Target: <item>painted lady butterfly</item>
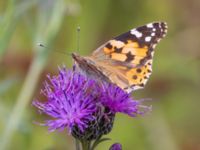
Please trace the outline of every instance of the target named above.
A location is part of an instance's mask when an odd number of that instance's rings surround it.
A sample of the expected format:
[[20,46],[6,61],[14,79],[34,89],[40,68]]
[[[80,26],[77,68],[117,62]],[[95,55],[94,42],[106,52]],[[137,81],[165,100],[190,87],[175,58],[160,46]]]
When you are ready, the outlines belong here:
[[74,59],[76,67],[81,71],[94,78],[98,78],[98,79],[107,81],[115,84],[123,89],[129,93],[137,89],[143,88],[150,76],[152,72],[152,60],[154,52],[154,49],[158,42],[166,35],[167,29],[167,24],[164,22],[157,22],[153,23],[150,23],[140,27],[131,30],[109,41],[98,48],[93,52],[91,56],[82,57],[74,53],[72,54],[72,58]]

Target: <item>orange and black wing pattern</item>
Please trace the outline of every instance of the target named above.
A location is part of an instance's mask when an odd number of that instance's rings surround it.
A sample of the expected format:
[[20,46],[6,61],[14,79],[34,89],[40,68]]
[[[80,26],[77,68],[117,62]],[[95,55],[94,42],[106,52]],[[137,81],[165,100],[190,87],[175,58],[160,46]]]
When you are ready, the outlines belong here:
[[[94,51],[93,56],[97,55],[96,56],[104,54],[107,60],[112,60],[114,63],[113,67],[117,67],[121,69],[123,72],[123,74],[127,81],[127,87],[123,88],[128,91],[132,91],[141,88],[143,88],[150,76],[152,71],[152,62],[154,51],[155,48],[159,41],[166,35],[167,31],[167,24],[164,22],[153,22],[155,23],[150,23],[140,27],[136,28],[133,29],[107,42],[106,44]],[[119,81],[115,81],[117,85]]]

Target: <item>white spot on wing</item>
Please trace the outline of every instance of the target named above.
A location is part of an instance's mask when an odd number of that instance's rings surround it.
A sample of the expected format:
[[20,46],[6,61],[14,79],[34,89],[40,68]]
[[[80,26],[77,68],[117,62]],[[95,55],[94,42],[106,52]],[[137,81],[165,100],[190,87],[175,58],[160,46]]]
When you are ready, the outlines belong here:
[[152,46],[153,50],[156,46],[156,44],[152,45]]
[[150,24],[147,24],[148,29],[149,28],[153,28],[153,24],[152,23],[148,23]]
[[124,90],[128,93],[130,93],[135,89],[130,88],[128,88]]
[[122,48],[124,46],[124,42],[115,40],[111,40],[110,43],[112,45],[116,46],[118,48]]
[[150,36],[155,36],[155,32],[154,32],[150,34],[152,35]]
[[134,35],[138,38],[142,37],[142,33],[136,30],[137,29],[133,29],[130,31],[132,35]]
[[157,39],[157,42],[160,42],[161,39]]
[[145,38],[146,43],[147,42],[151,41],[151,36],[150,38],[149,36]]
[[151,54],[152,57],[154,55],[154,51],[152,51]]
[[135,90],[133,91],[140,89],[144,88],[144,87],[136,85],[136,87],[135,85],[133,90]]

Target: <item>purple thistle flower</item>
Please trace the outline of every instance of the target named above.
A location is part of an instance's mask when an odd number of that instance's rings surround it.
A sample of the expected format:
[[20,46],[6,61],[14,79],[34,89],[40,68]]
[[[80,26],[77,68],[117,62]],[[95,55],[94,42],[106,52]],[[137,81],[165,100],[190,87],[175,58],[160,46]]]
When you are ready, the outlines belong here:
[[112,84],[104,84],[103,88],[102,89],[102,94],[101,101],[103,105],[107,107],[114,113],[120,112],[121,113],[127,114],[132,117],[134,117],[138,114],[142,114],[144,112],[140,111],[139,112],[139,108],[141,104],[141,102],[140,101],[136,101],[131,98],[129,94],[128,94],[120,88]]
[[38,101],[33,101],[33,105],[35,106],[41,111],[55,119],[46,121],[46,123],[42,124],[49,127],[49,131],[53,131],[57,129],[64,129],[65,127],[69,128],[70,133],[73,126],[77,125],[77,126],[82,132],[88,126],[87,122],[94,120],[95,118],[92,114],[96,112],[96,105],[94,102],[95,98],[91,94],[87,94],[86,91],[90,86],[92,88],[93,84],[94,86],[95,81],[89,80],[91,81],[86,81],[86,78],[78,74],[71,72],[73,71],[68,71],[67,72],[65,68],[59,70],[61,71],[60,72],[58,76],[54,76],[51,78],[48,74],[48,78],[50,82],[50,83],[45,82],[44,87],[46,87],[42,91],[42,93],[46,96],[48,100],[46,103],[42,103]]
[[116,143],[112,145],[109,149],[110,150],[122,150],[122,147],[120,143]]
[[106,82],[102,82],[87,77],[75,71],[67,70],[63,67],[64,68],[59,69],[59,73],[57,76],[53,76],[47,75],[49,82],[44,82],[44,88],[41,93],[47,98],[46,102],[42,103],[37,100],[33,101],[33,105],[37,107],[40,111],[53,118],[40,125],[48,126],[50,131],[68,129],[70,134],[71,134],[76,138],[89,141],[100,137],[104,134],[106,134],[110,132],[112,128],[115,116],[118,112],[127,114],[132,117],[134,117],[138,114],[142,114],[143,112],[138,110],[141,105],[140,102],[132,99],[129,94],[124,91],[115,85]]

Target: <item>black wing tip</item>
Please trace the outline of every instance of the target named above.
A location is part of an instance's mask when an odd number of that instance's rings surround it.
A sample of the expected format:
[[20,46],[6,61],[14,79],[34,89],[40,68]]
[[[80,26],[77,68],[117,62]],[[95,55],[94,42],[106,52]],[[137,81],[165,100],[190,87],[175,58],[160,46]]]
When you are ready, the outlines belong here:
[[[168,26],[167,22],[163,21],[157,21],[152,23],[153,25],[159,24],[158,25],[166,32],[167,32]],[[150,23],[150,24],[151,24],[151,23]]]
[[166,36],[168,29],[168,27],[167,22],[163,21],[157,21],[147,24],[148,25],[152,24],[152,26],[159,26],[161,30],[162,36],[162,38]]

